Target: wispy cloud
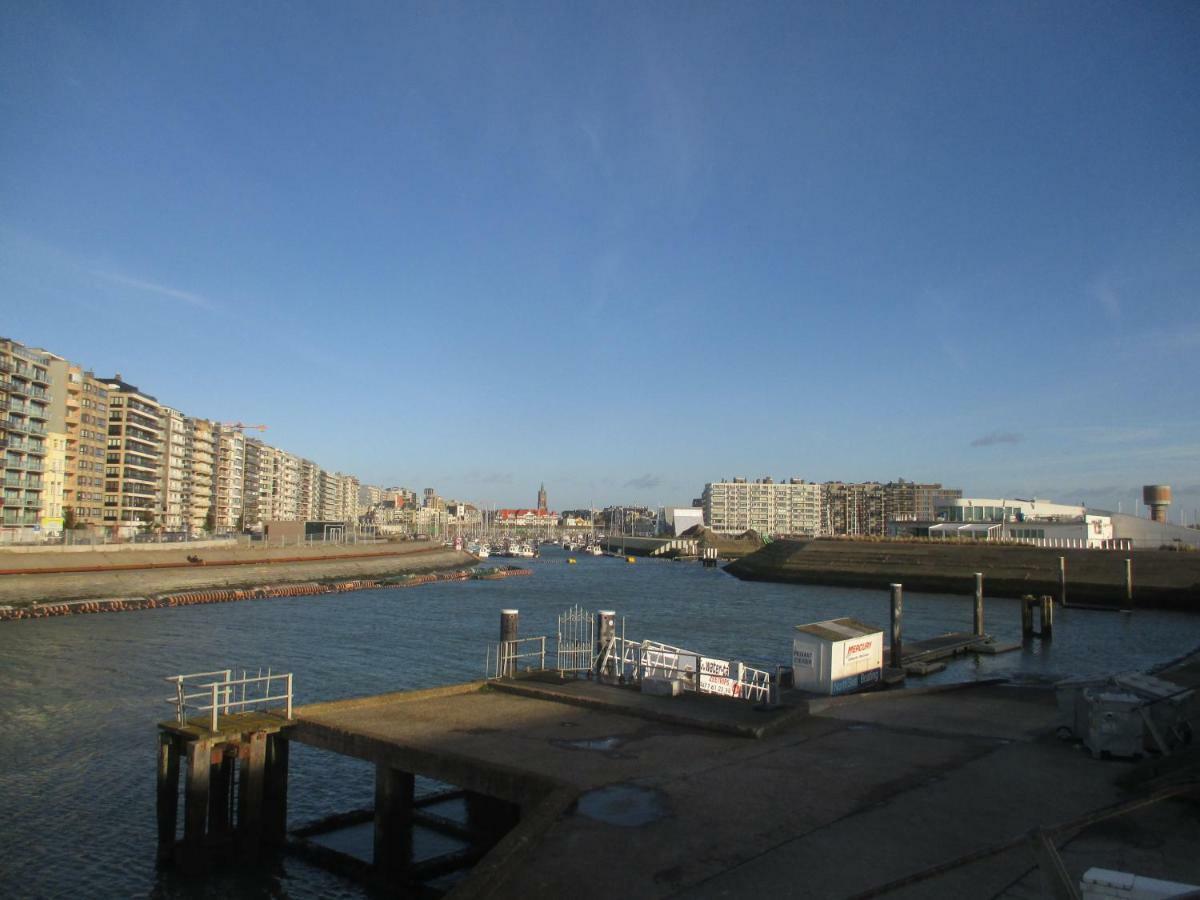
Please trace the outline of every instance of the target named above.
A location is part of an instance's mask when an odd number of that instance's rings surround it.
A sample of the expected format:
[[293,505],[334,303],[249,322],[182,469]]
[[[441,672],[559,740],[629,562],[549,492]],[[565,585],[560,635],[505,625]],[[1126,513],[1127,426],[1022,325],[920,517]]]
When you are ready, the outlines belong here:
[[632,479],[625,482],[624,486],[629,488],[644,489],[651,489],[656,488],[663,484],[663,479],[659,476],[647,473],[637,478]]
[[215,304],[207,298],[196,293],[112,272],[99,270],[91,270],[91,274],[118,286],[126,287],[178,301],[203,309],[212,310],[216,308]]
[[970,442],[970,446],[975,447],[985,447],[1006,444],[1017,444],[1024,441],[1024,435],[1019,433],[995,431],[977,438]]

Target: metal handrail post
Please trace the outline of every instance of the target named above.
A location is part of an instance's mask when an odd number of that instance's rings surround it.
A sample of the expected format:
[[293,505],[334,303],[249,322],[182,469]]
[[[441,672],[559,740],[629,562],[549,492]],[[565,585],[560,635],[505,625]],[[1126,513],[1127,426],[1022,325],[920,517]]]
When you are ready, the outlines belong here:
[[211,730],[215,733],[218,729],[218,711],[219,713],[218,697],[219,683],[214,681],[211,685]]
[[180,677],[176,680],[177,694],[177,717],[179,725],[185,724],[186,719],[184,693],[182,677]]
[[288,673],[286,677],[287,689],[286,718],[291,719],[293,712],[293,673]]
[[540,669],[545,671],[546,653],[546,636],[541,636],[541,648]]

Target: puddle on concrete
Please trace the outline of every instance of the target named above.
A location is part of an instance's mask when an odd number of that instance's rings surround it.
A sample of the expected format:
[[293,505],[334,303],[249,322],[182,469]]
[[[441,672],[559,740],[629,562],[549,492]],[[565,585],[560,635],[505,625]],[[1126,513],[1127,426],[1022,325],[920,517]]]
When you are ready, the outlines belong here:
[[634,827],[649,824],[666,816],[666,807],[662,796],[657,790],[630,785],[613,785],[584,793],[578,800],[577,809],[579,814],[603,823],[625,827]]

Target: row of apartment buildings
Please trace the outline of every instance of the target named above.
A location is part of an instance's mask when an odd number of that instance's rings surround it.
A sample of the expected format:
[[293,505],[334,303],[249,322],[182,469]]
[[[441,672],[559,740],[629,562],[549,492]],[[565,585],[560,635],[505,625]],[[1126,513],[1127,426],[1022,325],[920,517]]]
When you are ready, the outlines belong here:
[[115,375],[107,379],[56,354],[0,337],[0,478],[4,486],[1,537],[18,540],[80,526],[122,538],[148,529],[190,533],[242,530],[272,520],[356,521],[359,509],[359,480],[353,476],[324,470],[314,462],[246,436],[240,426],[187,415]]
[[962,497],[962,490],[945,488],[940,484],[924,484],[907,481],[850,483],[838,482],[816,483],[797,478],[780,481],[766,477],[752,481],[736,478],[707,484],[698,505],[702,506],[704,523],[719,533],[739,533],[752,529],[765,535],[885,535],[890,521],[912,521],[932,519],[937,502]]

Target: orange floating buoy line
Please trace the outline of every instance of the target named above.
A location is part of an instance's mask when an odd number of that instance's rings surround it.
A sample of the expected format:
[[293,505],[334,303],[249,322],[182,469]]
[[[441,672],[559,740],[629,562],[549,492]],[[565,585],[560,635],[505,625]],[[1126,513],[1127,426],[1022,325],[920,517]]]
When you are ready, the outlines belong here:
[[532,574],[532,570],[505,567],[498,570],[488,570],[499,574],[481,575],[468,570],[405,576],[393,581],[365,579],[323,583],[311,582],[232,589],[214,589],[167,594],[156,597],[136,597],[37,603],[26,609],[0,605],[0,622],[79,614],[111,612],[178,607],[246,600],[338,593],[377,588],[405,588],[440,582],[465,581],[483,577],[506,577]]

